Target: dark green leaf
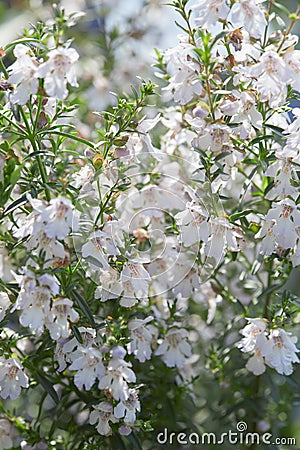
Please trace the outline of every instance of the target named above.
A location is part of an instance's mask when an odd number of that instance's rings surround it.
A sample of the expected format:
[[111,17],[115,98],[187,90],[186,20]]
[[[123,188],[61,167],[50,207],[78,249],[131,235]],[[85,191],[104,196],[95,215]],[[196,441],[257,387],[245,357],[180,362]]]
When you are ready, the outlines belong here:
[[72,296],[79,308],[80,308],[87,318],[90,324],[94,329],[96,325],[92,314],[90,310],[89,306],[85,300],[77,291],[73,290],[71,293]]
[[44,389],[51,397],[56,404],[60,403],[59,402],[59,398],[57,394],[57,393],[53,387],[52,383],[45,377],[39,373],[37,371],[34,375],[34,376],[36,380]]

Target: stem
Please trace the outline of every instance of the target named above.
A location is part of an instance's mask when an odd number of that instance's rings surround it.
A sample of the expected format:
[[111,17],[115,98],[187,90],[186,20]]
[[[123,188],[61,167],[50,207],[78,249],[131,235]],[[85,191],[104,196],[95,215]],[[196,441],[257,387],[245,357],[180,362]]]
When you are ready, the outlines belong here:
[[38,104],[37,108],[36,117],[34,123],[33,122],[34,131],[35,133],[38,129],[38,125],[39,115],[42,107],[43,99],[40,95],[38,98]]
[[[264,308],[264,318],[268,319],[268,310],[271,298],[272,292],[269,292],[266,296]],[[269,264],[268,271],[268,279],[267,288],[269,288],[271,286],[272,280],[273,260],[272,259]]]
[[[258,397],[260,388],[261,376],[262,375],[258,376],[257,377],[255,381],[254,396],[254,402]],[[252,433],[256,433],[257,431],[257,421],[258,417],[257,410],[256,408],[255,411],[252,422],[253,426],[252,429]],[[250,448],[249,450],[255,450],[257,447],[257,443],[253,443]]]
[[95,146],[89,141],[83,138],[78,137],[74,135],[65,132],[59,131],[53,131],[50,129],[49,129],[45,132],[43,129],[43,133],[38,133],[41,134],[52,134],[66,137],[82,143],[95,150]]
[[206,81],[206,87],[208,98],[210,109],[211,115],[214,122],[215,122],[215,116],[213,103],[212,98],[210,85],[209,80],[209,75],[210,75],[208,71],[208,66],[205,67]]
[[[280,44],[277,50],[277,51],[279,54],[284,44],[287,37],[290,33],[292,29],[298,20],[298,17],[295,17],[291,22],[288,28],[284,33],[284,35]],[[293,13],[297,16],[300,12],[300,7],[299,5],[295,13]]]
[[176,8],[179,13],[181,10],[181,15],[185,21],[188,28],[189,29],[184,31],[188,31],[190,43],[196,47],[197,46],[196,43],[194,36],[194,32],[191,27],[189,20],[189,16],[187,14],[185,9],[185,5],[181,4],[183,3],[181,1],[177,8]]
[[[50,201],[51,197],[49,189],[47,185],[48,181],[47,178],[47,174],[45,166],[40,156],[37,153],[36,158],[38,164],[39,170],[43,183],[43,184],[45,191],[45,195],[48,202]],[[26,127],[28,135],[28,138],[35,152],[38,152],[40,149],[36,142],[34,134],[32,134],[30,126],[25,113],[22,107],[20,105],[20,111]]]
[[4,75],[6,79],[9,78],[9,75],[5,66],[2,60],[2,58],[0,58],[0,68],[1,68]]
[[267,13],[266,15],[268,20],[267,24],[265,28],[263,40],[263,44],[262,47],[265,48],[267,44],[267,37],[270,21],[269,23],[269,18],[271,11],[273,3],[273,0],[269,0],[268,8]]
[[[259,393],[262,375],[259,376],[257,376],[255,383],[254,396],[254,400],[258,400]],[[268,309],[270,302],[272,293],[271,292],[266,295],[266,297],[264,307],[264,315],[263,313],[264,318],[268,319]],[[271,287],[272,280],[273,260],[269,262],[267,288]],[[253,418],[253,427],[252,431],[255,433],[257,430],[257,425],[258,415],[256,411],[257,411],[256,409]],[[257,448],[257,444],[253,442],[253,444],[250,448],[250,450],[254,450]]]

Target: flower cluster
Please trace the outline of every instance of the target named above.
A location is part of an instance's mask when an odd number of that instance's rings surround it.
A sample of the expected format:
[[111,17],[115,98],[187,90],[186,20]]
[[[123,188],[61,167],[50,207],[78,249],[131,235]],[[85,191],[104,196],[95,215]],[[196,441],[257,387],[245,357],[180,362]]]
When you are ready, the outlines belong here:
[[14,49],[14,54],[17,59],[12,65],[7,68],[9,75],[8,82],[16,86],[12,95],[12,101],[17,104],[24,105],[27,103],[31,95],[35,95],[39,87],[39,79],[44,81],[44,88],[48,96],[62,100],[68,96],[67,83],[74,87],[78,86],[74,67],[74,63],[78,60],[79,56],[76,49],[60,46],[49,51],[47,61],[41,62],[37,59],[29,47],[23,44],[17,44]]
[[45,255],[45,267],[62,264],[69,259],[68,251],[61,241],[68,236],[70,230],[76,231],[78,228],[78,215],[74,208],[72,203],[69,199],[62,197],[51,199],[49,203],[42,200],[34,199],[30,196],[27,197],[33,210],[28,216],[18,218],[18,228],[14,233],[15,237],[23,239],[29,237],[27,243],[28,247],[33,253],[39,255],[42,251]]
[[268,330],[266,319],[255,318],[253,319],[248,319],[248,323],[240,333],[245,337],[237,344],[242,352],[251,353],[252,355],[247,362],[246,368],[255,375],[260,375],[266,371],[265,365],[275,369],[279,374],[290,375],[293,371],[292,363],[299,363],[300,361],[297,354],[300,350],[296,348],[297,337],[292,336],[283,329],[279,328]]

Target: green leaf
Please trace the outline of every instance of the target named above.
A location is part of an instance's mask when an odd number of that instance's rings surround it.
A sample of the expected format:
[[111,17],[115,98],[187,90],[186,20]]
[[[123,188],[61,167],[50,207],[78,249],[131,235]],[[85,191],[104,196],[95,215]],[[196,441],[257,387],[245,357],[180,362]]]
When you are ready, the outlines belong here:
[[51,397],[56,404],[60,403],[59,402],[59,398],[57,393],[53,387],[53,385],[47,378],[40,374],[41,373],[36,372],[34,375],[34,376],[36,380],[44,389]]
[[280,283],[278,283],[271,286],[270,286],[262,291],[261,293],[257,298],[257,300],[261,300],[264,296],[266,296],[271,293],[275,291],[280,287],[283,285]]
[[134,449],[137,450],[143,450],[141,444],[139,440],[134,432],[133,432],[128,436],[128,440],[132,443]]
[[229,155],[230,155],[230,152],[225,151],[223,152],[222,152],[215,157],[215,162],[219,161],[220,159],[224,158]]
[[88,320],[90,325],[94,328],[96,327],[96,323],[95,322],[91,311],[90,310],[89,306],[85,300],[77,291],[74,290],[70,292],[77,305],[82,311],[84,313]]
[[272,180],[267,186],[264,191],[264,196],[266,196],[270,190],[274,187],[274,180]]
[[10,177],[10,182],[12,188],[17,182],[19,180],[22,168],[22,166],[21,166],[17,168],[12,172],[12,173]]
[[91,264],[95,265],[96,267],[103,268],[103,264],[97,259],[91,256],[89,256],[85,258],[85,262],[86,261]]
[[283,129],[281,128],[270,124],[264,123],[263,125],[267,128],[268,128],[275,132],[275,134],[276,134],[281,137],[286,138],[286,137],[283,133]]
[[10,213],[15,209],[23,204],[25,204],[27,202],[27,198],[26,195],[23,195],[23,196],[16,200],[8,206],[6,210],[4,212],[4,216]]
[[68,138],[76,141],[86,145],[87,146],[93,149],[95,149],[95,145],[91,142],[85,139],[79,137],[70,133],[68,133],[60,131],[53,131],[50,129],[45,130],[47,131],[43,131],[38,134],[45,135],[49,133],[52,135],[57,135],[59,136]]
[[27,155],[24,159],[24,161],[25,161],[33,157],[38,155],[47,156],[54,156],[52,152],[40,150],[41,151],[35,151]]
[[253,145],[262,141],[270,140],[270,139],[274,140],[274,135],[270,135],[272,134],[268,135],[265,135],[259,136],[253,139],[249,142],[249,145]]
[[43,48],[43,49],[47,50],[47,47],[41,44],[37,39],[33,38],[23,38],[14,41],[8,44],[4,47],[4,50],[5,52],[11,48],[19,44],[29,43],[34,43],[39,47]]
[[83,340],[80,332],[77,326],[71,323],[70,322],[70,326],[74,335],[79,343],[83,344]]
[[290,13],[289,9],[283,5],[277,2],[273,2],[273,7],[274,7],[279,10],[285,14],[289,17]]
[[241,218],[246,216],[251,213],[252,213],[252,210],[248,209],[249,210],[245,210],[240,212],[235,213],[230,216],[230,220],[233,221],[234,221]]

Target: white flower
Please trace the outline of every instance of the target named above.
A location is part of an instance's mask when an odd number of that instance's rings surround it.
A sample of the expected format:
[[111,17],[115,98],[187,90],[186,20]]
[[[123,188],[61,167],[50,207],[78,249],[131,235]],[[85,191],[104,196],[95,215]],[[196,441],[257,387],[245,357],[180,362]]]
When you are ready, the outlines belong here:
[[291,259],[293,267],[300,265],[300,249],[299,240],[298,243],[295,248],[294,251],[293,256],[292,254]]
[[233,227],[225,217],[218,217],[214,218],[211,218],[209,222],[210,228],[210,236],[205,246],[205,254],[209,257],[215,258],[217,262],[224,256],[226,250],[230,250],[237,251],[239,247],[237,239],[240,238],[240,234]]
[[293,201],[288,198],[286,198],[277,203],[273,203],[272,208],[267,212],[266,219],[275,221],[273,228],[274,233],[276,238],[277,244],[284,249],[291,248],[295,246],[298,236],[297,231],[297,227],[300,226],[300,213],[294,201]]
[[93,329],[84,327],[79,327],[79,331],[81,335],[82,343],[79,343],[76,337],[69,339],[61,339],[57,341],[55,352],[55,360],[59,363],[58,371],[62,371],[66,368],[68,363],[76,361],[83,356],[84,349],[92,348],[97,333]]
[[193,298],[196,302],[200,301],[201,302],[205,302],[208,308],[207,321],[205,322],[209,325],[213,320],[214,319],[217,308],[217,304],[221,303],[222,301],[222,297],[221,295],[217,295],[210,282],[208,281],[204,283],[202,283],[200,288],[198,292],[197,291]]
[[[48,97],[46,100],[45,98],[43,102],[44,110],[45,114],[52,120],[53,120],[56,114],[57,108],[57,99],[53,97]],[[62,120],[61,118],[60,120]]]
[[106,436],[112,435],[112,430],[109,424],[109,421],[113,423],[117,423],[118,419],[113,415],[113,407],[111,403],[105,402],[101,402],[99,405],[93,406],[94,410],[90,413],[89,422],[92,426],[98,422],[96,428],[99,434]]
[[103,243],[103,235],[104,233],[100,231],[95,231],[89,238],[88,242],[82,246],[82,257],[87,261],[92,272],[99,271],[99,267],[106,270],[109,270],[109,265],[106,254],[104,250]]
[[264,0],[240,0],[234,4],[232,8],[229,19],[233,26],[237,28],[241,26],[244,26],[251,36],[258,39],[263,35],[267,22],[263,10],[258,6]]
[[136,128],[137,133],[131,133],[127,142],[125,151],[134,156],[135,155],[145,151],[145,150],[151,155],[160,160],[161,151],[153,146],[149,132],[160,122],[161,116],[159,112],[154,118],[150,119],[143,117],[139,122]]
[[11,303],[9,298],[7,294],[4,292],[0,292],[0,322],[2,321],[6,314],[6,310],[7,310]]
[[90,165],[86,163],[79,171],[75,172],[72,176],[73,181],[70,184],[76,188],[80,188],[80,196],[82,196],[86,194],[92,195],[94,193],[94,189],[92,185],[92,182],[94,178],[95,173],[95,169]]
[[249,358],[247,362],[245,367],[251,372],[255,375],[258,376],[265,372],[266,368],[265,367],[265,363],[260,349],[256,349],[254,355]]
[[[195,257],[193,253],[189,254],[182,253],[178,257],[175,265],[174,263],[173,278],[173,287],[172,291],[175,296],[181,295],[184,298],[189,298],[195,290],[200,288],[200,284],[199,273],[196,268],[192,267]],[[190,254],[191,258],[189,262],[188,258]]]
[[120,224],[118,221],[108,221],[102,230],[95,231],[90,235],[89,240],[82,248],[82,255],[87,261],[93,271],[99,270],[100,267],[105,270],[109,270],[108,256],[116,256],[121,254],[119,247],[123,248],[123,236]]
[[112,299],[118,298],[121,294],[123,290],[123,287],[121,282],[119,273],[114,269],[109,266],[104,270],[100,270],[100,286],[98,286],[95,292],[95,299],[99,299],[103,302]]
[[296,347],[297,337],[291,335],[291,334],[280,328],[276,328],[270,332],[269,340],[272,344],[271,349],[265,353],[265,360],[266,364],[273,368],[280,374],[289,375],[293,372],[293,368],[292,363],[298,363],[300,362],[297,354],[300,350]]
[[57,197],[57,198],[50,200],[49,206],[48,206],[42,211],[40,220],[45,223],[45,231],[48,237],[52,238],[63,239],[68,235],[70,229],[73,229],[75,232],[78,228],[78,217],[70,200],[64,197]]
[[209,0],[211,1],[203,0],[198,0],[196,4],[192,6],[192,9],[200,14],[196,17],[195,22],[198,26],[203,27],[209,29],[213,26],[215,26],[217,21],[220,19],[225,20],[230,10],[226,0]]
[[275,50],[269,49],[263,53],[258,63],[255,64],[249,68],[245,69],[245,73],[256,79],[255,86],[260,94],[260,100],[263,102],[269,102],[269,105],[273,108],[277,107],[280,104],[285,101],[287,92],[287,85],[291,78],[289,69],[284,61]]
[[37,199],[33,199],[30,195],[26,195],[33,208],[33,210],[24,220],[21,227],[13,233],[16,237],[21,238],[28,236],[28,235],[36,237],[40,232],[40,237],[44,232],[48,238],[64,239],[68,235],[70,228],[77,232],[78,228],[78,212],[73,210],[74,208],[70,200],[62,196],[54,199],[51,199],[49,203]]
[[255,95],[250,91],[245,91],[241,92],[234,90],[231,94],[230,98],[225,99],[221,104],[220,109],[223,114],[227,115],[232,116],[232,120],[235,124],[241,122],[241,125],[235,128],[235,132],[239,132],[241,139],[245,139],[249,137],[254,127],[259,129],[262,125],[262,115],[257,108]]
[[295,90],[299,91],[300,89],[300,50],[294,50],[292,51],[287,51],[284,55],[283,57],[290,71],[290,76],[291,74],[292,79],[291,83]]
[[125,417],[124,418],[124,422],[128,424],[133,424],[136,420],[136,411],[140,412],[141,409],[140,404],[137,393],[138,392],[134,389],[129,389],[129,398],[125,401],[120,402],[114,409],[114,416],[118,419]]
[[46,320],[50,312],[50,303],[52,294],[57,295],[59,291],[59,287],[56,278],[48,274],[44,274],[36,279],[33,273],[27,271],[24,276],[17,276],[17,279],[21,288],[17,300],[12,309],[12,311],[16,310],[22,310],[19,320],[22,325],[29,328],[39,336],[43,331]]
[[28,377],[24,373],[22,364],[17,359],[13,358],[6,360],[2,357],[0,360],[0,396],[4,399],[11,398],[9,399],[15,400],[20,395],[21,391],[21,387],[27,388],[29,385],[29,381]]
[[265,255],[270,256],[273,252],[276,247],[276,237],[273,229],[275,224],[276,224],[275,220],[265,220],[260,230],[255,236],[255,238],[259,238],[263,237],[263,239],[261,245],[261,253]]
[[247,363],[246,368],[257,376],[262,374],[265,370],[265,364],[275,369],[279,374],[290,375],[293,371],[292,363],[298,363],[300,362],[297,354],[300,350],[296,347],[297,337],[293,336],[282,329],[278,328],[271,330],[268,338],[266,335],[268,331],[266,327],[267,321],[264,319],[257,318],[253,319],[248,319],[249,323],[241,332],[244,336],[244,337],[237,345],[243,352],[254,353]]
[[288,135],[287,141],[282,153],[282,156],[284,156],[292,158],[294,162],[299,162],[299,147],[300,141],[299,137],[300,123],[300,108],[293,108],[292,113],[295,119],[286,127],[284,124],[283,128],[286,128],[284,134]]
[[120,305],[126,308],[130,308],[134,306],[139,300],[140,304],[144,305],[148,303],[148,297],[146,293],[143,294],[142,292],[138,293],[135,290],[131,282],[129,281],[125,281],[127,282],[122,282],[122,296],[120,300]]
[[203,88],[199,73],[200,67],[195,61],[193,50],[193,46],[188,43],[186,36],[180,36],[181,43],[176,47],[165,52],[165,60],[167,63],[167,71],[172,74],[169,80],[169,85],[162,89],[168,92],[170,97],[173,96],[175,101],[184,105],[188,103],[193,99],[195,95],[199,96],[203,92]]
[[134,354],[137,359],[142,363],[151,358],[151,354],[152,352],[151,348],[151,344],[153,340],[153,336],[157,333],[156,327],[150,326],[145,325],[154,319],[150,316],[143,320],[141,319],[132,319],[128,324],[128,328],[130,331],[131,342],[128,345],[128,354]]
[[236,345],[241,349],[242,352],[252,352],[255,348],[257,340],[257,337],[265,332],[267,325],[266,319],[256,318],[247,318],[249,323],[239,332],[245,337]]
[[19,238],[23,238],[29,236],[34,236],[41,232],[42,232],[42,224],[40,218],[42,211],[47,207],[47,203],[41,200],[33,199],[30,194],[27,194],[27,198],[31,205],[33,210],[28,216],[22,217],[19,221],[20,227],[13,233],[15,237]]
[[179,329],[175,328],[169,330],[165,336],[163,341],[155,352],[155,355],[162,355],[162,359],[168,367],[174,367],[183,368],[186,362],[186,358],[188,358],[192,355],[191,350],[191,345],[187,342],[188,334],[185,329]]
[[46,323],[45,324],[49,331],[52,339],[57,340],[61,338],[66,338],[70,335],[69,322],[76,323],[79,319],[79,315],[72,307],[73,303],[70,299],[66,298],[60,298],[54,301],[49,314],[46,319]]
[[123,269],[121,273],[121,279],[122,283],[130,282],[137,296],[147,294],[148,292],[149,285],[151,278],[149,274],[142,264],[134,263],[129,262],[123,266]]
[[78,86],[74,67],[74,63],[78,60],[79,56],[76,50],[72,48],[61,47],[51,50],[48,54],[48,60],[40,65],[35,75],[37,78],[44,78],[44,87],[47,94],[51,97],[55,97],[63,101],[68,95],[67,82],[76,88]]
[[241,349],[242,352],[253,353],[253,355],[248,360],[246,364],[246,368],[255,375],[258,376],[265,372],[265,364],[264,357],[266,353],[270,347],[269,342],[266,336],[267,328],[267,320],[259,318],[248,318],[248,324],[239,332],[245,337],[240,341],[238,342],[237,347]]
[[42,251],[44,255],[44,267],[56,267],[64,264],[70,259],[70,255],[62,243],[56,240],[56,238],[49,238],[43,230],[31,236],[27,243],[28,250],[32,250],[33,254],[39,255]]
[[23,44],[17,44],[14,49],[14,54],[17,59],[12,65],[7,68],[9,75],[8,82],[12,83],[17,85],[11,97],[12,102],[22,105],[26,104],[32,94],[36,94],[38,87],[38,81],[36,77],[35,78],[38,68],[38,63],[32,54],[30,48]]
[[224,147],[230,147],[231,143],[230,137],[232,134],[231,128],[226,125],[222,124],[212,124],[207,126],[200,136],[193,141],[193,145],[207,151],[209,148],[213,153],[217,154],[223,151]]
[[105,369],[102,360],[102,353],[98,349],[89,347],[91,348],[80,348],[79,352],[82,354],[76,358],[69,368],[69,370],[73,370],[77,372],[74,378],[74,382],[76,386],[80,389],[84,386],[86,390],[90,390],[94,383],[95,383],[96,379],[101,380],[105,373]]
[[119,400],[124,401],[128,400],[129,396],[129,390],[128,383],[136,381],[136,377],[134,373],[131,368],[131,363],[127,362],[123,359],[126,353],[126,351],[121,347],[115,347],[112,352],[112,357],[109,362],[107,368],[106,374],[100,380],[98,386],[101,389],[108,389],[115,400]]
[[209,236],[208,215],[206,211],[200,206],[195,204],[195,202],[187,202],[185,210],[176,214],[175,218],[179,226],[180,234],[180,239],[186,247],[190,246],[201,241],[207,242]]
[[278,197],[286,197],[290,196],[295,198],[298,194],[297,188],[291,185],[291,179],[296,175],[295,170],[292,164],[292,158],[284,156],[284,152],[276,152],[275,155],[277,159],[274,163],[269,166],[265,173],[265,175],[270,177],[274,177],[274,187],[269,191],[265,197],[272,200]]

